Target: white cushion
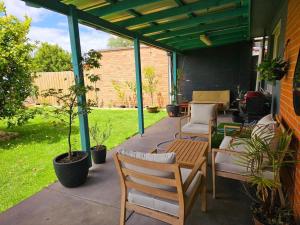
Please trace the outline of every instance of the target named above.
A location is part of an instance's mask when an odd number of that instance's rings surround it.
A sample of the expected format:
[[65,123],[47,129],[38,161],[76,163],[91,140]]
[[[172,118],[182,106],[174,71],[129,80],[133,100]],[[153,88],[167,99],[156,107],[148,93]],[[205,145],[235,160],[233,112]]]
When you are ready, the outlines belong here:
[[268,115],[259,120],[253,129],[252,133],[251,134],[251,138],[255,138],[253,137],[258,136],[262,139],[267,143],[270,143],[275,134],[276,122],[273,118],[271,114]]
[[215,104],[191,104],[191,118],[190,122],[194,124],[206,124],[208,125],[210,120],[215,117]]
[[209,132],[209,126],[205,124],[198,124],[188,123],[186,124],[181,128],[182,132],[186,133],[199,134],[208,134]]
[[[174,153],[169,153],[155,154],[139,152],[125,150],[123,149],[118,152],[118,153],[134,158],[149,161],[160,163],[172,164],[176,162],[176,154]],[[174,174],[171,172],[162,171],[158,170],[150,169],[133,165],[133,164],[126,163],[125,162],[123,166],[131,170],[150,175],[167,178],[174,178]],[[166,190],[173,190],[174,188],[170,186],[165,185],[161,185],[143,180],[138,178],[130,177],[131,180],[137,183],[145,185],[156,188],[158,188]]]
[[[243,174],[247,173],[247,168],[241,165],[240,159],[237,155],[221,153],[222,152],[217,152],[215,159],[216,170],[221,171],[235,173],[239,174]],[[234,141],[233,137],[227,136],[225,136],[222,141],[219,147],[221,149],[227,149],[239,152],[245,152],[246,150],[244,144],[231,146],[232,142],[234,142]]]
[[[174,201],[157,197],[152,195],[143,193],[133,189],[131,189],[128,193],[128,201],[134,204],[138,205],[155,210],[166,213],[171,215],[178,216],[179,206],[177,201]],[[194,178],[191,184],[187,190],[185,194],[186,197],[189,198],[192,192],[195,188],[197,188],[200,183],[201,179],[201,174],[199,171]],[[184,183],[191,172],[193,170],[181,168],[182,183]]]

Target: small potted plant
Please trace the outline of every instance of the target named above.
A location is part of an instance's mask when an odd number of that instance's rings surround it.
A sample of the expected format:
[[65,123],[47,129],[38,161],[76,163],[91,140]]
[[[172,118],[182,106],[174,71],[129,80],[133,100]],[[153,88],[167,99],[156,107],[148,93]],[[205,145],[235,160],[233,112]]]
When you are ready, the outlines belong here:
[[251,197],[253,203],[251,208],[255,225],[276,225],[280,224],[285,225],[294,225],[294,220],[292,212],[286,201],[281,184],[280,173],[281,169],[289,164],[295,164],[294,153],[289,147],[290,142],[292,137],[292,133],[287,131],[277,133],[274,139],[273,134],[267,135],[263,130],[260,134],[247,138],[241,139],[233,145],[244,144],[246,152],[240,157],[239,163],[246,168],[249,174],[251,187],[255,189],[250,192],[256,193]]
[[146,83],[144,86],[144,88],[145,92],[149,94],[151,101],[151,105],[147,107],[147,111],[150,113],[157,113],[158,111],[158,106],[156,105],[154,105],[154,95],[157,90],[157,85],[158,81],[156,78],[155,70],[154,67],[145,67],[143,71],[144,76]]
[[[90,165],[90,162],[88,153],[83,151],[74,151],[72,147],[71,138],[75,119],[80,115],[85,115],[91,112],[91,107],[96,105],[91,101],[83,101],[77,97],[80,96],[84,96],[89,91],[93,90],[93,87],[88,85],[83,85],[83,82],[75,78],[75,84],[71,86],[66,90],[51,88],[42,92],[42,97],[54,97],[57,101],[58,107],[51,107],[50,109],[49,115],[53,115],[63,123],[67,125],[68,129],[67,141],[68,143],[68,152],[61,154],[54,158],[53,163],[55,172],[58,179],[65,187],[78,187],[86,181]],[[90,69],[99,66],[99,54],[95,53],[94,54],[92,49],[91,51],[83,56],[81,63],[84,68],[88,68]]]
[[289,61],[286,61],[281,58],[277,57],[277,58],[270,60],[265,60],[262,62],[260,64],[257,68],[258,72],[260,72],[260,79],[263,80],[274,83],[277,80],[281,80],[286,73],[287,75],[289,65],[288,62]]
[[110,137],[111,133],[111,122],[107,123],[106,127],[102,129],[99,127],[97,123],[96,123],[91,127],[90,128],[90,135],[96,144],[97,145],[91,148],[91,153],[93,160],[94,163],[96,164],[100,164],[105,163],[106,159],[107,148],[104,144],[105,141]]

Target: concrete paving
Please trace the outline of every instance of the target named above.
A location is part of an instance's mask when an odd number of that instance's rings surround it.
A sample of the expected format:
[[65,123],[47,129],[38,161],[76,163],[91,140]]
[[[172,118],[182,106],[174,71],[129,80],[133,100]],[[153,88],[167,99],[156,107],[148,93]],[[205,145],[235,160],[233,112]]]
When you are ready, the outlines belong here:
[[[119,223],[120,201],[120,196],[119,179],[114,166],[112,158],[113,151],[123,148],[139,151],[148,151],[155,148],[156,144],[173,138],[178,129],[178,118],[166,118],[151,127],[147,128],[145,134],[141,137],[137,135],[129,139],[108,154],[106,163],[102,165],[94,165],[90,170],[87,182],[81,187],[69,189],[64,187],[57,182],[44,189],[38,193],[3,213],[0,216],[0,225],[78,225],[116,225]],[[249,201],[243,192],[241,184],[237,181],[230,180],[221,178],[217,178],[217,199],[212,199],[211,190],[211,180],[209,172],[208,183],[208,210],[205,214],[200,211],[200,199],[197,200],[191,213],[187,221],[186,225],[247,225],[252,224],[249,208]],[[146,224],[161,225],[166,224],[151,218],[148,218],[132,212],[127,212],[127,225],[141,225]],[[231,118],[224,116],[220,116],[219,122],[228,122]]]

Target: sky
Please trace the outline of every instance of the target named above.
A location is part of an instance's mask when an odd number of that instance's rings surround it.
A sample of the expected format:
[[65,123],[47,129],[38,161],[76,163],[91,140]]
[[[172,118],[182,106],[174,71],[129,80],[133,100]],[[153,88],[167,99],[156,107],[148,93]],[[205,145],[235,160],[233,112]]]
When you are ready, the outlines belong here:
[[[53,44],[57,44],[66,50],[70,52],[70,42],[69,38],[68,29],[67,17],[63,15],[47,10],[43,8],[36,8],[27,6],[23,1],[19,0],[4,0],[8,14],[14,15],[20,19],[24,19],[25,14],[31,18],[32,18],[32,22],[29,34],[29,38],[33,41],[47,42]],[[86,52],[90,49],[103,49],[107,48],[107,42],[111,35],[107,33],[96,30],[83,25],[79,25],[81,46],[82,52]]]

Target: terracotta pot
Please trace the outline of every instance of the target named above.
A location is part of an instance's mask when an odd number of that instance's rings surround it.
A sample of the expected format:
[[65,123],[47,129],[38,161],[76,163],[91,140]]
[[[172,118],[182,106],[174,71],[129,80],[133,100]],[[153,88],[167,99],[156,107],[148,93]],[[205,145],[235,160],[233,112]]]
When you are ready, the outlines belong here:
[[148,108],[147,106],[147,111],[150,113],[157,113],[158,111],[158,107],[156,106],[149,106]]

